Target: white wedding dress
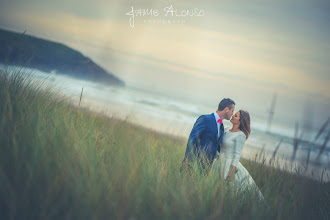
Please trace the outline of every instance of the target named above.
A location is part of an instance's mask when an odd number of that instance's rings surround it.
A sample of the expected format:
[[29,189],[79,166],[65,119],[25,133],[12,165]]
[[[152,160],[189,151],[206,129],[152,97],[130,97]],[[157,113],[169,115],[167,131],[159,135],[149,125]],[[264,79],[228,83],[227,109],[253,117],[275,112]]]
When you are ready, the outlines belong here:
[[241,131],[237,132],[230,132],[228,127],[227,129],[226,127],[225,132],[223,139],[221,143],[220,155],[215,159],[212,165],[212,169],[215,175],[220,175],[220,178],[226,179],[229,173],[231,164],[236,167],[235,177],[232,184],[236,187],[237,191],[243,192],[245,190],[254,190],[260,202],[261,201],[265,200],[262,194],[249,173],[243,165],[239,161],[241,152],[243,148],[246,138],[245,134]]

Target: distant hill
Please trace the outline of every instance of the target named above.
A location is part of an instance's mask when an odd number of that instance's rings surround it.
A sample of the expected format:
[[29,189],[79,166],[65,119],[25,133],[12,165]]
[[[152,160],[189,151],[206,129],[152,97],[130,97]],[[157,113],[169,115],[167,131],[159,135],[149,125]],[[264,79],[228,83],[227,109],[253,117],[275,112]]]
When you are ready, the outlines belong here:
[[31,68],[50,73],[50,72],[55,71],[59,74],[69,75],[76,78],[89,80],[109,85],[124,86],[124,82],[115,76],[96,64],[89,58],[84,56],[82,53],[62,44],[19,33],[15,33],[7,30],[0,29],[0,63],[11,65],[25,66]]

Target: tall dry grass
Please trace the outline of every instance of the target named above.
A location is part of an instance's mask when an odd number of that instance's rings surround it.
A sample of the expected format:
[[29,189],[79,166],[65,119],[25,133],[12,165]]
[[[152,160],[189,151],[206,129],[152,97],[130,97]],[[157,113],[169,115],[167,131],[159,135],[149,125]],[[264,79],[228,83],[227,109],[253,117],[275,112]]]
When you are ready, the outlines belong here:
[[[195,163],[191,173],[184,172],[180,174],[179,170],[185,149],[185,142],[123,121],[97,114],[81,108],[73,107],[68,99],[63,98],[52,88],[48,88],[19,72],[10,74],[3,70],[0,75],[0,211],[1,219],[156,219],[300,219],[330,219],[329,208],[330,188],[329,184],[305,178],[297,173],[291,173],[267,166],[266,161],[240,160],[252,175],[267,201],[269,208],[257,202],[257,198],[252,194],[234,194],[229,184],[213,175],[205,176],[199,172]],[[278,159],[274,157],[274,163]],[[247,199],[242,201],[243,196]]]

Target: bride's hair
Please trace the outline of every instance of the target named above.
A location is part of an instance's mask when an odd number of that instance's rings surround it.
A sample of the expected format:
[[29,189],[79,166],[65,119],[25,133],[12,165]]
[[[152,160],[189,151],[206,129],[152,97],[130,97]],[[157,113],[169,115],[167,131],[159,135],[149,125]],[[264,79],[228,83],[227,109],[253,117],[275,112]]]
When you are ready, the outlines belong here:
[[239,118],[240,124],[239,129],[245,134],[246,138],[247,140],[249,136],[251,131],[250,124],[250,117],[248,112],[243,110],[239,110],[240,114],[240,120]]

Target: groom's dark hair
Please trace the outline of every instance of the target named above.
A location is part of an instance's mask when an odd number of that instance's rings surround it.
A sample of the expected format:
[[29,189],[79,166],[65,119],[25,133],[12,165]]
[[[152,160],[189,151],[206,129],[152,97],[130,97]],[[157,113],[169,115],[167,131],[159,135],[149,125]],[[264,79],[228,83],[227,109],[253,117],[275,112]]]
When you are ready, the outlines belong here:
[[233,104],[235,105],[235,102],[232,100],[228,98],[224,98],[219,104],[218,107],[218,111],[222,111],[223,110],[227,107],[230,109],[231,109]]

